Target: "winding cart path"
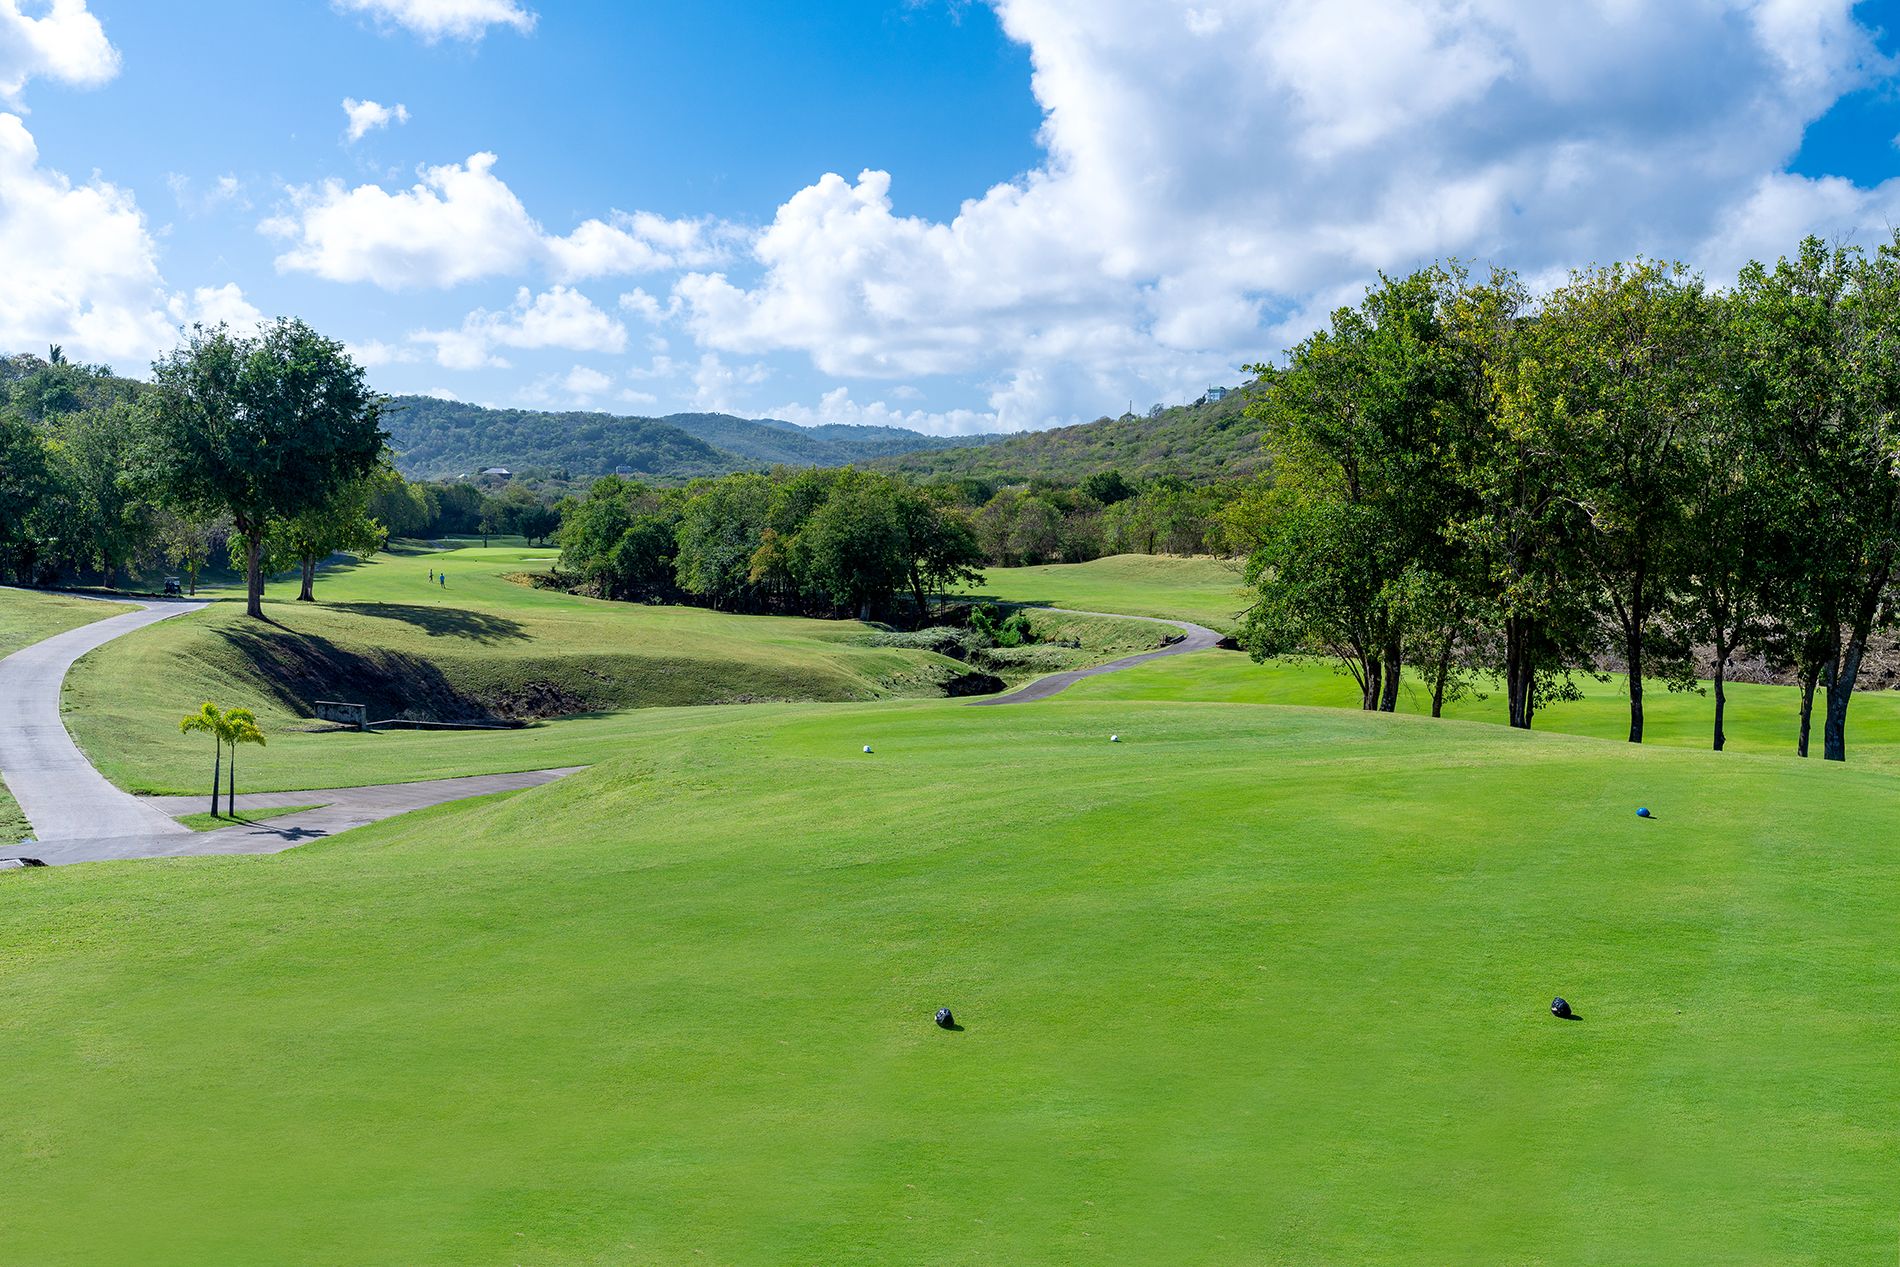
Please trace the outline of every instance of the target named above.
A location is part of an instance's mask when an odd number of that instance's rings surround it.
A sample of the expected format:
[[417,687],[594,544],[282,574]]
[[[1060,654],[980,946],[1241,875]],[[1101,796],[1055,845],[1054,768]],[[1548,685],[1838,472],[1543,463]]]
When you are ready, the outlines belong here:
[[[157,622],[204,608],[204,602],[101,599],[125,604],[133,610],[50,637],[0,660],[0,774],[34,829],[32,842],[0,842],[0,863],[30,857],[51,865],[90,861],[207,855],[270,853],[406,812],[472,796],[539,786],[575,771],[570,768],[364,787],[239,796],[239,811],[260,819],[211,832],[191,832],[171,816],[207,808],[206,798],[139,798],[117,788],[96,770],[65,729],[59,708],[64,676],[80,657],[114,639]],[[321,805],[323,807],[273,822],[263,821],[270,806]]]
[[1158,649],[1088,668],[1059,673],[1038,679],[1012,692],[973,701],[971,706],[991,706],[1031,702],[1053,697],[1083,679],[1124,670],[1158,659],[1211,649],[1221,642],[1223,635],[1216,631],[1190,622],[1149,617],[1046,607],[1027,609],[1167,625],[1182,631],[1186,637]]

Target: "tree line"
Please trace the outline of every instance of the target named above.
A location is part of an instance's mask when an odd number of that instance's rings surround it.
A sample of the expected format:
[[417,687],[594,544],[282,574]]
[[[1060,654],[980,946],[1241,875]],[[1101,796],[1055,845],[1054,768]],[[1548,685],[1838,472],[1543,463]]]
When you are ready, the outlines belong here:
[[584,496],[567,504],[560,532],[560,573],[570,584],[607,598],[695,602],[723,610],[926,621],[932,596],[953,585],[981,580],[982,551],[966,518],[942,496],[891,476],[843,467],[739,474],[663,490],[611,475],[595,482]]
[[547,540],[559,525],[558,511],[526,490],[509,488],[496,495],[473,485],[408,483],[393,470],[381,430],[382,404],[338,345],[297,322],[280,322],[251,339],[205,330],[156,365],[149,385],[118,377],[107,367],[72,363],[54,346],[47,357],[0,360],[0,576],[39,586],[92,582],[112,589],[128,577],[175,569],[194,592],[201,572],[227,565],[260,578],[298,569],[309,600],[318,563],[335,551],[372,552],[394,537],[500,534]]
[[1869,251],[1809,239],[1775,265],[1749,264],[1733,287],[1716,289],[1682,266],[1645,260],[1583,270],[1540,297],[1508,270],[1477,278],[1453,265],[1382,280],[1262,375],[1253,406],[1274,451],[1276,480],[1253,521],[1260,537],[1247,571],[1257,593],[1242,639],[1255,658],[1297,654],[1334,656],[1359,683],[1364,708],[1392,710],[1405,669],[1430,684],[1433,711],[1484,679],[1501,681],[1510,724],[1527,729],[1543,703],[1576,696],[1575,676],[1618,666],[1629,674],[1629,740],[1642,741],[1647,686],[1696,690],[1698,653],[1713,663],[1714,749],[1724,747],[1725,675],[1733,657],[1748,651],[1792,672],[1801,687],[1796,750],[1807,756],[1816,694],[1821,695],[1824,756],[1844,760],[1848,709],[1872,635],[1892,622],[1891,587],[1900,531],[1900,237]]

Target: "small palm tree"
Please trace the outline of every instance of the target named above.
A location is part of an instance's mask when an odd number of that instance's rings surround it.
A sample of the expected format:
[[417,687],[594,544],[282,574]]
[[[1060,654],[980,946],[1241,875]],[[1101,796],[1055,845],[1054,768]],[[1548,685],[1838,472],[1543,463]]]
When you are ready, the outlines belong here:
[[210,701],[206,701],[198,712],[184,717],[179,724],[180,733],[202,733],[211,735],[214,740],[214,773],[211,812],[214,817],[219,816],[219,796],[222,771],[221,767],[223,751],[227,736],[228,722],[225,714]]
[[265,736],[257,724],[255,716],[250,710],[241,707],[232,709],[223,716],[226,723],[225,741],[231,749],[228,783],[227,806],[232,816],[236,817],[235,798],[235,783],[236,749],[239,744],[247,743],[262,746],[266,744]]

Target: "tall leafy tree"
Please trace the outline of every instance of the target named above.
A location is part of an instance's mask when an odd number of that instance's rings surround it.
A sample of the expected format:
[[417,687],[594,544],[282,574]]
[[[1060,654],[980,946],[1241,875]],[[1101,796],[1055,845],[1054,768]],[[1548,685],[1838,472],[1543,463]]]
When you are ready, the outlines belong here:
[[342,552],[368,556],[383,547],[388,533],[371,512],[372,496],[377,487],[397,477],[386,469],[340,484],[326,501],[310,505],[293,516],[273,520],[268,529],[265,552],[266,570],[273,573],[294,566],[301,574],[298,601],[313,602],[318,565],[332,554]]
[[38,513],[49,492],[51,469],[47,447],[41,433],[11,408],[0,408],[0,563],[11,562],[13,571],[23,580],[29,580],[38,551],[36,524]]
[[675,571],[681,589],[705,599],[717,608],[751,606],[756,587],[751,577],[752,562],[767,529],[775,491],[770,480],[764,475],[746,474],[706,483],[686,502],[676,535]]
[[384,455],[387,437],[380,424],[382,402],[340,343],[323,337],[302,322],[285,319],[269,325],[254,336],[240,337],[225,327],[195,329],[186,344],[156,363],[149,404],[153,437],[149,460],[169,502],[184,513],[227,513],[244,544],[248,615],[261,619],[265,537],[273,520],[289,520],[331,500],[345,484],[371,474]]
[[1571,669],[1591,662],[1599,630],[1575,555],[1576,538],[1582,528],[1578,506],[1563,494],[1560,476],[1563,440],[1518,382],[1530,370],[1521,354],[1530,296],[1515,275],[1500,269],[1484,281],[1462,284],[1447,301],[1445,319],[1455,330],[1458,425],[1448,431],[1439,461],[1455,474],[1462,500],[1448,517],[1447,536],[1457,549],[1458,573],[1500,637],[1501,653],[1490,665],[1504,683],[1509,725],[1528,729],[1543,702],[1577,696]]
[[96,568],[107,588],[114,585],[122,567],[155,539],[154,505],[142,481],[137,478],[138,413],[131,404],[121,403],[64,415],[53,424],[56,454],[72,497],[72,517],[67,529],[68,550],[90,568]]
[[1775,571],[1777,551],[1788,542],[1776,515],[1779,483],[1758,398],[1748,390],[1746,370],[1735,325],[1742,304],[1731,296],[1719,301],[1720,330],[1714,339],[1711,404],[1694,422],[1684,444],[1687,474],[1678,556],[1683,595],[1675,615],[1686,641],[1712,649],[1713,750],[1724,751],[1728,672],[1731,659],[1741,648],[1765,646],[1773,633],[1767,620],[1770,578]]
[[1787,547],[1776,552],[1772,614],[1781,644],[1796,664],[1804,688],[1799,750],[1806,756],[1811,702],[1817,683],[1825,692],[1824,757],[1845,760],[1847,714],[1871,637],[1884,621],[1900,543],[1900,316],[1900,237],[1868,255],[1857,248],[1833,248],[1811,237],[1772,268],[1753,263],[1743,271],[1737,290],[1749,398],[1764,417],[1778,481],[1777,511],[1788,537]]
[[919,625],[929,622],[929,595],[962,584],[982,584],[984,577],[978,567],[984,559],[974,533],[962,516],[914,489],[898,485],[896,489],[898,515],[902,529],[905,575],[914,598]]
[[[1686,512],[1690,437],[1699,419],[1711,410],[1715,382],[1716,310],[1698,279],[1680,266],[1640,261],[1577,273],[1547,298],[1536,318],[1522,328],[1506,403],[1522,433],[1542,438],[1548,447],[1557,495],[1576,512],[1570,519],[1570,560],[1583,572],[1617,637],[1628,668],[1629,742],[1643,741],[1644,683],[1662,613],[1675,587],[1672,572]],[[1680,662],[1667,667],[1672,679],[1683,679]]]

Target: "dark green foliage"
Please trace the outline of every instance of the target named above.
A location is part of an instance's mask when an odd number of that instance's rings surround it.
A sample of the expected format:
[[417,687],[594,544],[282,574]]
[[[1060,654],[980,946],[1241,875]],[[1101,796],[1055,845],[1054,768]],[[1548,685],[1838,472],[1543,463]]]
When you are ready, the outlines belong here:
[[1262,426],[1248,416],[1247,407],[1257,396],[1257,387],[1252,385],[1217,402],[1164,408],[1157,417],[1126,417],[998,438],[982,444],[922,451],[870,463],[880,469],[908,472],[925,479],[950,480],[973,477],[1005,484],[1036,479],[1073,482],[1099,472],[1116,471],[1137,482],[1161,475],[1175,475],[1200,482],[1251,476],[1269,469],[1269,457],[1262,441]]
[[622,471],[647,480],[669,483],[779,465],[842,466],[877,457],[970,442],[929,436],[899,428],[830,425],[806,428],[775,420],[753,421],[720,414],[683,414],[660,418],[625,417],[599,413],[493,409],[430,397],[404,396],[392,399],[388,420],[399,469],[413,478],[441,479],[472,475],[492,466],[553,473],[564,479],[581,480]]
[[995,605],[985,603],[971,610],[969,623],[972,631],[992,645],[1007,648],[1015,648],[1032,644],[1038,640],[1027,613],[1019,610],[1000,616]]
[[848,470],[736,475],[661,493],[612,477],[596,482],[585,497],[569,503],[560,535],[563,568],[578,585],[608,598],[681,597],[725,610],[798,612],[829,615],[889,615],[905,593],[919,622],[927,616],[931,594],[957,583],[980,579],[976,540],[957,513],[891,477]]
[[172,508],[185,513],[226,513],[247,543],[248,612],[261,619],[264,538],[272,521],[308,514],[337,496],[344,486],[371,473],[382,458],[387,438],[380,425],[381,402],[340,343],[325,338],[300,321],[280,319],[251,337],[234,336],[224,327],[195,330],[184,346],[154,364],[155,387],[146,398],[149,422],[148,476]]

